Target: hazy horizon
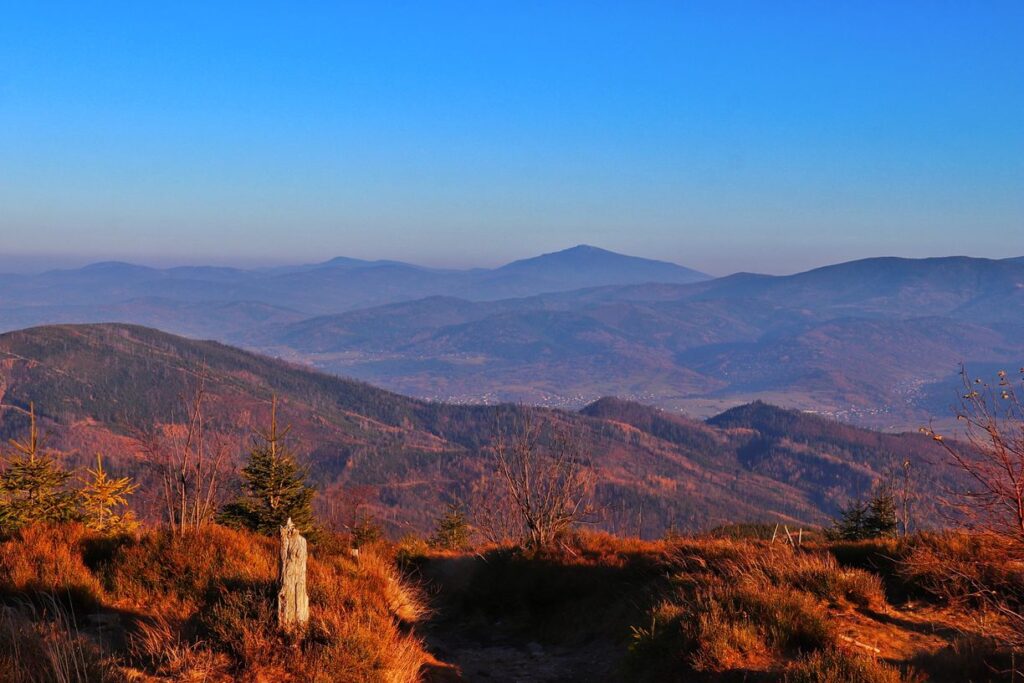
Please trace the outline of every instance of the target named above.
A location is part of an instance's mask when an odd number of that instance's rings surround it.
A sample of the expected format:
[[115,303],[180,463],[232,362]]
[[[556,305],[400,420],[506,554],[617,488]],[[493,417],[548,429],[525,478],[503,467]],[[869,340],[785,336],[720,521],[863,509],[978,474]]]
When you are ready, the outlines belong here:
[[322,263],[338,257],[345,257],[373,261],[399,261],[413,265],[440,269],[467,270],[475,268],[494,268],[522,259],[526,259],[579,246],[589,246],[629,256],[674,263],[718,278],[740,272],[757,273],[771,275],[788,275],[865,258],[895,257],[913,259],[955,257],[982,258],[995,260],[1020,257],[1024,254],[986,255],[972,254],[928,254],[912,255],[890,254],[871,254],[842,260],[814,263],[806,267],[780,272],[754,268],[743,268],[726,272],[715,272],[691,263],[667,258],[661,255],[620,252],[598,244],[564,245],[550,251],[523,254],[491,262],[453,262],[437,263],[397,258],[385,254],[364,256],[340,253],[300,260],[287,261],[270,259],[191,261],[183,261],[172,258],[121,257],[54,255],[41,254],[27,255],[12,255],[0,254],[0,274],[39,274],[54,270],[72,270],[100,263],[111,262],[120,262],[160,269],[179,267],[197,267],[204,266],[252,269],[310,265]]

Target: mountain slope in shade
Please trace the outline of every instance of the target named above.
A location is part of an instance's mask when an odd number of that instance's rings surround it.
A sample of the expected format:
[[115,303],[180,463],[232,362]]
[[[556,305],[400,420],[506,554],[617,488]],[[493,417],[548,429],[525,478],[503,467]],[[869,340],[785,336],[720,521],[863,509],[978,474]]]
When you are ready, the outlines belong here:
[[[53,445],[72,452],[71,461],[88,462],[96,450],[107,452],[112,468],[147,478],[149,470],[132,435],[136,429],[175,424],[181,420],[181,397],[190,393],[200,371],[205,376],[207,424],[240,451],[251,431],[266,419],[272,395],[279,398],[282,420],[295,426],[293,434],[324,497],[342,502],[353,486],[370,492],[371,508],[397,531],[408,525],[425,530],[445,500],[469,500],[475,483],[492,467],[488,447],[494,425],[505,410],[529,410],[570,430],[593,463],[598,480],[597,496],[605,515],[596,522],[608,528],[634,528],[636,511],[643,507],[646,533],[659,533],[668,525],[697,529],[729,521],[772,519],[799,524],[824,523],[848,497],[862,495],[893,458],[911,458],[925,468],[931,442],[919,436],[885,437],[870,447],[871,433],[822,420],[812,420],[813,431],[798,421],[787,434],[762,428],[752,420],[703,423],[632,403],[607,398],[578,413],[540,409],[449,405],[406,398],[362,383],[321,374],[212,342],[192,341],[144,328],[122,325],[48,326],[0,335],[0,437],[14,436],[25,427],[24,408],[35,402]],[[763,406],[756,410],[776,414],[778,423],[793,413]]]

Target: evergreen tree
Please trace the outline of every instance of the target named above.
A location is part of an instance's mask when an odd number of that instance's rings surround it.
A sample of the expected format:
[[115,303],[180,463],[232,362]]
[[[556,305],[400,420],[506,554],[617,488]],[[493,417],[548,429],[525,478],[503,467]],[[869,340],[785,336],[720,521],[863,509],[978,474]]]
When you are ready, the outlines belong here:
[[831,538],[842,540],[860,540],[896,536],[898,529],[898,523],[896,501],[889,487],[881,487],[868,500],[854,501],[842,513],[841,519],[834,521],[832,529],[827,532]]
[[883,487],[870,499],[864,522],[866,538],[893,537],[897,535],[899,526],[897,512],[897,507],[894,495],[889,487]]
[[244,527],[267,535],[276,534],[289,518],[302,533],[308,535],[315,530],[311,504],[315,491],[305,483],[305,472],[297,463],[294,455],[283,441],[290,428],[278,432],[275,397],[272,406],[270,430],[258,434],[250,451],[248,464],[242,469],[243,491],[239,498],[225,507],[218,516],[218,521],[227,525]]
[[852,501],[849,506],[841,511],[841,519],[833,521],[833,528],[827,532],[831,538],[841,540],[859,540],[865,538],[865,522],[868,512],[868,504],[862,501]]
[[427,542],[431,547],[448,550],[465,550],[469,545],[470,528],[462,506],[456,503],[449,503],[445,513],[437,520],[434,533]]
[[364,512],[355,518],[351,527],[351,541],[352,547],[358,549],[364,546],[372,544],[380,540],[384,536],[383,531],[375,518],[370,514]]
[[85,480],[79,494],[81,503],[83,520],[88,528],[103,533],[112,534],[128,532],[139,526],[131,510],[127,508],[127,497],[137,489],[137,485],[128,477],[114,479],[109,477],[103,467],[101,455],[97,454],[96,470],[87,470],[90,479]]
[[10,440],[11,450],[5,454],[3,470],[0,474],[0,532],[10,532],[30,523],[67,521],[76,517],[75,493],[65,487],[72,474],[64,471],[57,459],[41,448],[33,403],[30,407],[30,430],[28,438],[24,441]]

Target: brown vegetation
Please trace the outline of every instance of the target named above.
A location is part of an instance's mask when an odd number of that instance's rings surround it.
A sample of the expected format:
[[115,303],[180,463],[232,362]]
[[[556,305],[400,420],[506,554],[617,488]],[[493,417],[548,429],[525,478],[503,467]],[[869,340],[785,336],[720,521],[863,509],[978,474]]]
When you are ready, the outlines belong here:
[[[351,555],[349,540],[328,536],[312,547],[309,569],[311,620],[305,635],[280,633],[274,615],[276,540],[211,524],[198,532],[146,530],[134,536],[102,537],[77,524],[25,527],[0,544],[0,681],[238,680],[255,681],[358,681],[471,680],[485,674],[493,680],[770,680],[851,682],[1009,680],[1015,652],[1009,623],[974,592],[976,582],[1004,586],[1009,600],[1022,581],[1018,564],[997,561],[1002,551],[996,539],[963,533],[855,542],[814,541],[801,547],[770,541],[699,536],[648,542],[596,533],[568,535],[556,546],[526,553],[510,545],[466,551],[433,550],[421,539],[409,538],[398,548],[375,543]],[[403,575],[415,574],[424,591],[412,588]]]
[[[309,565],[311,624],[303,639],[280,634],[274,618],[275,545],[268,538],[211,525],[196,532],[174,534],[161,529],[113,539],[93,536],[78,524],[59,527],[28,527],[0,544],[0,602],[17,607],[3,611],[0,627],[16,637],[0,638],[0,681],[124,680],[290,681],[414,681],[428,657],[408,627],[423,615],[419,597],[399,576],[385,549],[365,548],[356,559],[322,545],[314,549]],[[88,674],[74,674],[74,666],[88,668]]]
[[477,555],[440,553],[421,548],[410,561],[433,589],[436,615],[425,630],[427,642],[436,655],[460,668],[469,681],[486,675],[492,680],[633,680],[644,681],[707,680],[868,682],[1012,680],[1013,644],[994,635],[1004,620],[971,601],[950,601],[930,589],[930,579],[912,572],[908,561],[929,544],[934,550],[943,537],[836,543],[816,541],[797,548],[782,542],[696,537],[651,542],[590,533],[572,536],[551,550],[526,554],[511,547],[492,548]]

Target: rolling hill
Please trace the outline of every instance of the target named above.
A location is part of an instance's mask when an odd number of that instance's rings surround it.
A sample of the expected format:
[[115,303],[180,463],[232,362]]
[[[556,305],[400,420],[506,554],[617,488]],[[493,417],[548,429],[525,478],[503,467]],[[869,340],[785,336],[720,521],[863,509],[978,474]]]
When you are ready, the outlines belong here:
[[279,396],[283,420],[293,425],[292,435],[325,499],[344,502],[355,488],[369,493],[369,507],[396,532],[406,527],[425,529],[446,499],[471,500],[473,487],[491,468],[488,446],[496,423],[510,410],[529,410],[570,430],[592,462],[598,479],[597,497],[604,514],[594,522],[609,529],[634,528],[641,508],[644,534],[658,534],[670,525],[693,530],[731,521],[778,520],[798,525],[825,523],[849,497],[863,495],[893,464],[908,459],[929,479],[948,476],[930,462],[938,453],[931,441],[918,435],[881,434],[762,404],[729,411],[706,423],[620,399],[602,399],[577,412],[506,406],[454,405],[408,398],[358,382],[317,372],[213,342],[189,340],[142,327],[110,324],[42,327],[0,335],[0,435],[10,437],[24,429],[27,404],[36,403],[52,446],[67,451],[72,462],[86,462],[96,450],[104,451],[114,469],[146,478],[150,469],[135,437],[139,430],[155,427],[166,430],[182,421],[182,403],[202,375],[206,393],[206,425],[241,454],[248,435],[266,419],[272,395]]
[[707,416],[733,405],[760,398],[796,408],[819,411],[875,428],[903,430],[948,417],[960,362],[983,368],[1002,364],[1017,368],[1024,356],[1024,263],[955,257],[942,259],[868,259],[783,277],[743,274],[686,285],[663,283],[612,286],[487,302],[435,297],[267,327],[240,341],[246,346],[366,380],[411,395],[458,401],[514,400],[576,408],[609,393]]
[[155,269],[113,262],[28,277],[0,276],[0,331],[51,323],[130,322],[192,337],[213,339],[426,399],[465,403],[521,402],[575,410],[609,394],[706,417],[754,399],[817,412],[872,428],[898,431],[948,419],[960,362],[979,369],[1019,366],[1024,358],[1024,261],[958,257],[923,259],[875,258],[834,265],[784,277],[743,273],[711,280],[675,264],[630,257],[583,245],[490,269],[440,270],[393,261],[366,261],[341,257],[318,264],[258,270],[205,267]]

